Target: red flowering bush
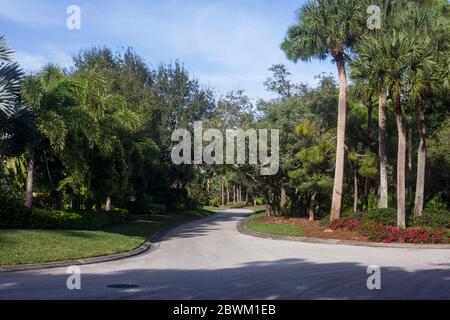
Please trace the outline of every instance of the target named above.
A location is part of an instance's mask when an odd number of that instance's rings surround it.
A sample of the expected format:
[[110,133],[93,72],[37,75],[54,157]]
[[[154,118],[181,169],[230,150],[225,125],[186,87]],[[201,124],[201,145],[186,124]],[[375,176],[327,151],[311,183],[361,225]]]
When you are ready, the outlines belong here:
[[403,239],[405,242],[415,244],[421,244],[432,243],[432,244],[448,242],[448,236],[446,231],[441,229],[431,229],[423,228],[417,227],[419,228],[409,228],[404,232]]
[[401,241],[403,237],[403,230],[399,228],[380,224],[367,224],[362,228],[362,232],[370,241],[379,242],[389,243]]
[[333,230],[345,230],[352,231],[360,227],[360,222],[357,221],[352,219],[347,219],[349,220],[336,220],[330,225],[330,229]]

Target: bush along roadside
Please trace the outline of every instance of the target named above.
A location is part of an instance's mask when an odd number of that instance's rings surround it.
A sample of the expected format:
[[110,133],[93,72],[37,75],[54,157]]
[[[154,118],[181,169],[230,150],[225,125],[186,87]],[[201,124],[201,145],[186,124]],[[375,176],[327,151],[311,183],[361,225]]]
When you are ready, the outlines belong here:
[[417,226],[404,229],[399,228],[385,224],[370,222],[363,222],[353,219],[342,219],[334,222],[330,225],[330,229],[335,230],[341,230],[356,231],[367,237],[368,241],[390,243],[398,242],[416,244],[446,244],[450,243],[450,229],[443,227]]
[[24,208],[22,201],[2,195],[0,201],[0,228],[11,229],[25,228],[34,229],[86,230],[95,230],[114,225],[126,222],[128,219],[128,211],[123,209],[114,209],[108,212],[104,211],[58,211],[54,210],[33,208],[32,210]]

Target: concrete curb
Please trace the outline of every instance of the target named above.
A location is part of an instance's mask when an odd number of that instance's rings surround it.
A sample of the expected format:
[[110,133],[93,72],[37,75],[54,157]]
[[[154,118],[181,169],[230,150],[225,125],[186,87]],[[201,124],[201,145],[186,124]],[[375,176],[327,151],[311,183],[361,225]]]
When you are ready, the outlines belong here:
[[245,223],[245,218],[237,222],[237,230],[242,234],[266,239],[275,240],[280,240],[301,242],[305,243],[320,244],[343,245],[368,247],[389,248],[417,249],[431,249],[450,250],[450,245],[443,244],[441,245],[420,245],[397,243],[387,244],[389,243],[374,243],[357,241],[345,240],[333,240],[313,238],[276,235],[269,234],[258,232],[248,229]]
[[[185,224],[196,220],[189,221],[177,224],[165,229],[158,231],[145,241],[142,245],[135,249],[123,253],[75,260],[70,260],[37,264],[31,264],[11,266],[0,266],[0,273],[42,270],[74,266],[79,266],[114,261],[121,260],[137,256],[150,251],[157,249],[157,244],[162,241],[165,236],[171,231]],[[198,220],[206,219],[212,217],[206,217]]]

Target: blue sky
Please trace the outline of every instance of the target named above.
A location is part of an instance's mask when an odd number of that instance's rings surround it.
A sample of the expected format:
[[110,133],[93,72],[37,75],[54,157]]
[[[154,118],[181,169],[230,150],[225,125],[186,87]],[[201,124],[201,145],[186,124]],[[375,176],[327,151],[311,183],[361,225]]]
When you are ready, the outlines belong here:
[[[286,59],[279,46],[285,35],[287,29],[295,20],[295,12],[303,4],[304,0],[138,0],[70,0],[0,0],[0,34],[5,34],[10,45],[16,52],[16,58],[27,71],[36,70],[51,61],[70,68],[72,61],[71,56],[80,50],[96,46],[107,46],[113,49],[130,46],[150,64],[154,66],[162,62],[181,61],[193,76],[199,79],[201,83],[211,86],[221,95],[230,90],[244,89],[251,98],[271,96],[265,91],[262,83],[270,74],[267,69],[274,63],[285,63],[293,75],[293,81],[316,84],[315,76],[321,73],[335,73],[335,67],[330,61],[293,64]],[[70,30],[66,28],[67,7],[72,4],[81,7],[81,30]]]

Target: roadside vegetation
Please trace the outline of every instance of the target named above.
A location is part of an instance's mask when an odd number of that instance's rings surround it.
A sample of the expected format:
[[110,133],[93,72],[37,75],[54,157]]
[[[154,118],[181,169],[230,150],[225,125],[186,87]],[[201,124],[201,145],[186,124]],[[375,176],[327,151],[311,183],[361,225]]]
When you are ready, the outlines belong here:
[[285,224],[263,223],[259,221],[266,216],[263,214],[255,214],[246,218],[245,221],[246,227],[253,231],[268,234],[278,235],[295,236],[303,236],[303,230],[299,226],[291,224]]
[[191,211],[169,214],[158,214],[130,215],[125,223],[93,230],[53,230],[31,229],[15,229],[1,230],[0,237],[0,266],[39,263],[58,261],[81,259],[120,253],[130,251],[140,246],[156,232],[173,226],[177,224],[209,216],[211,212],[204,210]]
[[[284,64],[268,66],[272,76],[261,81],[274,98],[254,100],[241,90],[220,95],[191,76],[181,62],[153,66],[130,48],[114,52],[105,46],[83,50],[73,57],[74,67],[68,71],[52,63],[34,74],[24,74],[16,62],[4,36],[0,35],[0,244],[4,248],[29,241],[16,235],[29,233],[32,239],[51,234],[35,229],[60,230],[53,235],[63,243],[64,230],[97,230],[104,240],[104,228],[125,228],[130,225],[127,217],[158,215],[171,216],[206,206],[210,208],[265,206],[269,218],[301,219],[313,222],[324,221],[327,229],[345,230],[349,225],[360,224],[364,236],[379,241],[390,241],[401,233],[400,241],[423,242],[448,242],[450,195],[450,6],[447,0],[414,1],[356,0],[310,0],[298,11],[296,22],[287,30],[285,39],[280,39],[281,49],[292,62],[316,59],[329,61],[336,66],[336,75],[318,74],[316,86],[292,82],[290,72]],[[224,134],[227,129],[278,129],[280,133],[280,170],[274,176],[261,176],[261,165],[176,165],[171,161],[172,133],[179,128],[193,129],[193,123],[202,120],[204,129],[213,128]],[[367,9],[370,4],[382,8],[381,29],[367,27]],[[268,232],[301,234],[301,229],[286,225],[272,226],[268,219]],[[14,256],[14,251],[2,251],[3,257]],[[97,254],[101,249],[85,249],[90,254]],[[109,251],[119,251],[125,248],[120,244]],[[370,217],[384,217],[389,214],[388,221]],[[258,219],[250,221],[258,226]]]

